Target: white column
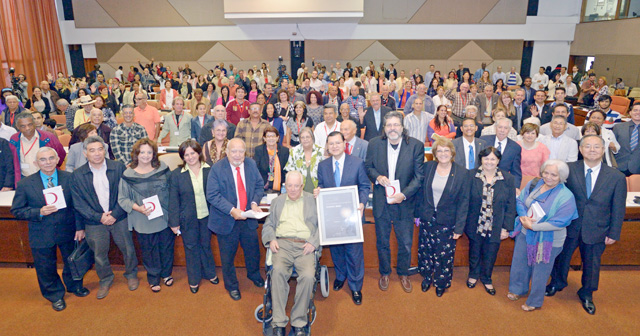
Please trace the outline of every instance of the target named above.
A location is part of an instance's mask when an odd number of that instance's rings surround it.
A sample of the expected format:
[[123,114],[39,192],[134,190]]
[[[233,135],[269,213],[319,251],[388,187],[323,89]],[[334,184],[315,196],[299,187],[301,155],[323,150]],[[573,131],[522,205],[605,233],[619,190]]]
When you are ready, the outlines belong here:
[[557,64],[562,64],[562,66],[567,66],[570,53],[570,41],[534,41],[532,59],[530,73],[533,74],[538,73],[539,66],[550,66],[554,69]]

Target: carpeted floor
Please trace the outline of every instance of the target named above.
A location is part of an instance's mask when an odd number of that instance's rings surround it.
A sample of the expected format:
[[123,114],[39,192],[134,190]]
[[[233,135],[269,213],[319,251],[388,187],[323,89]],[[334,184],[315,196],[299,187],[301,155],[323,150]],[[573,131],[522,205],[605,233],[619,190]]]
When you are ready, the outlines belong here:
[[[488,295],[479,284],[474,290],[465,287],[467,268],[457,267],[454,272],[454,284],[441,299],[436,297],[433,289],[426,293],[420,292],[420,276],[413,276],[414,292],[409,294],[404,293],[396,277],[392,276],[389,292],[381,292],[377,286],[378,272],[374,269],[366,269],[363,306],[354,306],[346,285],[340,292],[332,292],[327,299],[316,293],[317,319],[311,330],[314,335],[508,335],[640,335],[640,267],[606,267],[601,273],[601,289],[593,295],[598,310],[594,317],[583,311],[575,293],[578,288],[580,272],[571,271],[569,279],[570,287],[551,298],[547,298],[542,309],[528,313],[522,311],[519,306],[525,301],[511,302],[506,298],[509,268],[497,267],[494,273],[494,283],[498,292],[495,297]],[[261,335],[261,326],[253,317],[255,307],[262,302],[263,289],[254,287],[246,277],[244,269],[238,269],[243,300],[235,302],[230,299],[221,283],[217,286],[202,282],[200,292],[192,295],[188,290],[185,268],[174,268],[175,285],[171,287],[163,287],[160,293],[154,294],[148,288],[144,272],[140,272],[141,287],[132,293],[128,290],[121,271],[117,272],[115,282],[107,298],[99,301],[94,297],[98,286],[96,272],[90,271],[85,279],[85,284],[92,292],[87,298],[78,298],[69,294],[65,297],[68,308],[62,312],[53,311],[48,301],[40,296],[34,269],[2,267],[0,271],[0,335]]]

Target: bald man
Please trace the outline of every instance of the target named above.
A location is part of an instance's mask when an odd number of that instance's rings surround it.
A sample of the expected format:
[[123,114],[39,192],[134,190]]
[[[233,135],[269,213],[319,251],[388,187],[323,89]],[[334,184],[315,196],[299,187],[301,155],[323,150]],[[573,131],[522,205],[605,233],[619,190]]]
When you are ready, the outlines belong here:
[[249,210],[256,212],[262,212],[258,205],[264,194],[264,182],[254,160],[245,156],[246,146],[243,140],[235,138],[228,142],[226,151],[227,156],[214,164],[209,174],[206,193],[207,201],[211,204],[208,227],[213,232],[217,234],[222,262],[224,286],[232,299],[236,301],[241,299],[234,263],[235,256],[240,243],[244,252],[247,276],[257,287],[264,287],[264,281],[259,271],[260,255],[257,231],[258,225],[256,218],[247,218],[242,213]]

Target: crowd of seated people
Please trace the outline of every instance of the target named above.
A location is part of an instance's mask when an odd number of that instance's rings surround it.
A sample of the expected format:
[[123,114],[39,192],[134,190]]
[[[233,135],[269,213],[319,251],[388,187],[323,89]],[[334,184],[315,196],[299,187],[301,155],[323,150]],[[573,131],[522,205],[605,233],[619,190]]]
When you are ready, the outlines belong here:
[[[508,297],[513,301],[530,294],[522,309],[529,312],[542,306],[543,299],[566,287],[568,263],[574,248],[589,250],[591,263],[584,261],[583,285],[578,294],[586,312],[595,313],[592,294],[597,288],[600,257],[605,246],[619,240],[626,193],[625,175],[640,174],[640,103],[634,103],[628,116],[612,110],[605,79],[564,68],[547,75],[543,66],[535,76],[522,78],[513,67],[507,74],[499,67],[492,75],[484,65],[473,73],[461,63],[444,78],[433,64],[425,74],[371,63],[366,67],[314,62],[297,70],[296,78],[281,70],[275,80],[266,63],[243,71],[221,63],[206,74],[197,74],[187,65],[173,70],[152,60],[151,64],[133,66],[127,76],[121,68],[108,80],[98,66],[85,78],[48,77],[26,97],[16,97],[11,89],[2,89],[3,114],[0,120],[0,142],[2,190],[16,190],[11,213],[33,225],[42,221],[55,224],[63,231],[54,239],[40,236],[52,233],[30,230],[35,265],[42,292],[57,311],[65,308],[64,289],[80,297],[90,292],[63,272],[64,283],[51,269],[57,247],[65,257],[73,240],[86,239],[96,255],[96,269],[100,282],[97,299],[106,297],[114,280],[108,258],[110,234],[125,256],[128,289],[138,289],[137,261],[131,240],[132,230],[138,236],[150,291],[159,292],[163,286],[172,286],[173,245],[176,233],[183,236],[190,292],[196,294],[203,278],[214,285],[219,283],[212,253],[220,253],[224,286],[233,300],[242,299],[233,264],[238,245],[242,245],[249,279],[258,287],[265,285],[259,270],[259,240],[256,219],[247,218],[244,211],[260,212],[262,195],[296,187],[296,193],[277,202],[279,218],[269,218],[274,229],[261,239],[275,253],[284,246],[305,255],[320,247],[316,233],[299,213],[321,188],[354,184],[360,189],[363,208],[372,190],[380,277],[378,287],[386,292],[391,282],[390,234],[392,227],[398,244],[397,273],[404,292],[413,292],[409,275],[414,224],[419,226],[419,269],[424,293],[433,287],[440,298],[451,285],[456,240],[465,233],[470,240],[468,286],[473,289],[479,280],[489,295],[497,294],[490,277],[502,239],[516,238]],[[333,287],[338,292],[347,282],[355,305],[362,304],[362,246],[348,244],[331,248],[338,268]],[[66,210],[53,209],[27,188],[32,184],[44,189],[59,186],[69,191]],[[184,163],[172,171],[159,159],[158,146],[164,142],[177,148]],[[593,107],[584,126],[577,128],[570,96]],[[597,224],[580,220],[586,216],[598,217],[591,208],[611,216],[593,232],[585,232]],[[65,170],[60,170],[67,152],[54,133],[73,135]],[[65,122],[53,131],[37,120],[63,114]],[[164,213],[156,218],[143,202],[155,195]],[[396,180],[401,191],[389,198],[384,191]],[[217,234],[220,250],[211,252],[210,234]],[[430,148],[434,160],[425,163],[426,147]],[[607,204],[589,201],[594,195]],[[532,219],[531,211],[542,214]]]

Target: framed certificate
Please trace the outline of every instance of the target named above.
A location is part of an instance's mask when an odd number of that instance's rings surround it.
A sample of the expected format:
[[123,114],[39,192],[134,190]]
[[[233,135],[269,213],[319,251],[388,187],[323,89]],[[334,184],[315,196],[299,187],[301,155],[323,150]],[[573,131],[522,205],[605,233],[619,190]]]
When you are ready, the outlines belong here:
[[344,186],[346,187],[328,188],[321,188],[317,200],[318,223],[319,229],[320,245],[331,245],[363,242],[362,218],[358,210],[359,202],[357,186]]

